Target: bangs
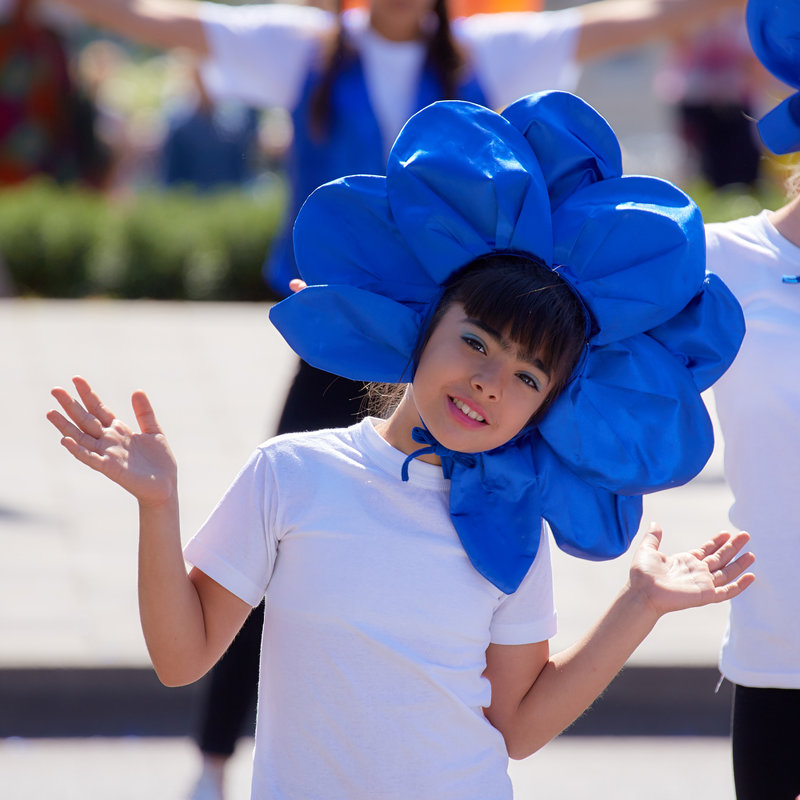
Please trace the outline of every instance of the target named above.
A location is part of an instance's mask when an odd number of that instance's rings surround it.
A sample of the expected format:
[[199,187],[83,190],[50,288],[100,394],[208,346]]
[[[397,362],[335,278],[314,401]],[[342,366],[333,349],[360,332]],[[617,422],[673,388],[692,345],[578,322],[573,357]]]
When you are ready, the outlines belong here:
[[527,360],[541,359],[558,386],[566,383],[578,359],[585,340],[586,316],[582,305],[571,289],[554,271],[532,257],[513,254],[492,254],[472,262],[453,276],[445,291],[441,305],[448,306],[455,301],[462,304],[468,316],[502,333],[516,345]]

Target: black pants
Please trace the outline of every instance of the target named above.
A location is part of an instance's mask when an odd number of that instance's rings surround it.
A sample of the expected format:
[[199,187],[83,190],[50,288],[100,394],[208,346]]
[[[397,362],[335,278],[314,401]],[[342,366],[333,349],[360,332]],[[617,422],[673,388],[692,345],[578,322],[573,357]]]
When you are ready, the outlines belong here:
[[748,106],[736,104],[697,104],[683,103],[679,107],[683,138],[697,154],[701,174],[715,189],[738,183],[752,185],[758,180],[761,157],[755,132],[755,124]]
[[734,685],[732,720],[732,747],[737,800],[794,800],[800,793],[800,690],[755,688]]
[[[264,612],[264,601],[248,617],[239,633],[211,673],[198,739],[199,746],[204,753],[226,756],[233,754],[237,738],[245,732],[252,733],[253,710],[257,693],[259,658]],[[362,383],[351,381],[316,369],[301,361],[288,395],[279,422],[277,434],[334,427],[346,427],[357,421],[361,412],[364,387]],[[245,731],[245,725],[249,725],[251,730]]]

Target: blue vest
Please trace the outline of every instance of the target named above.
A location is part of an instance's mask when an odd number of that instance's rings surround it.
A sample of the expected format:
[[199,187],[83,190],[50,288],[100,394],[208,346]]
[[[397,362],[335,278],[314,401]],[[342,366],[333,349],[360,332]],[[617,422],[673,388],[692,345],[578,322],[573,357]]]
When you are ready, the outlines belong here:
[[[292,245],[292,229],[297,213],[308,195],[320,185],[343,176],[355,174],[385,175],[384,145],[378,123],[370,103],[361,61],[356,57],[337,78],[333,88],[331,100],[332,112],[328,135],[316,142],[312,137],[310,120],[311,98],[321,76],[317,70],[312,70],[306,81],[302,97],[293,114],[294,142],[287,159],[287,171],[290,183],[290,196],[286,220],[282,233],[275,240],[271,253],[264,266],[265,280],[281,296],[288,294],[289,280],[298,276]],[[414,112],[442,98],[443,93],[439,82],[427,65],[423,70]],[[473,75],[469,74],[456,90],[457,98],[486,106],[485,96]]]

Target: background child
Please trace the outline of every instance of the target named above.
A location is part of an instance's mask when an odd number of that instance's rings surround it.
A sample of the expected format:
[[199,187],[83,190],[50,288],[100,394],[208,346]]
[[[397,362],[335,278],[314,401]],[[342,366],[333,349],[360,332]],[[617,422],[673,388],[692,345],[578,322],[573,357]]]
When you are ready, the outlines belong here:
[[296,229],[296,245],[310,286],[272,309],[277,326],[307,360],[353,377],[412,382],[392,416],[343,429],[278,437],[258,449],[185,553],[194,566],[187,577],[180,548],[175,462],[144,393],[133,394],[138,434],[107,410],[83,378],[74,380],[81,403],[59,388],[53,392],[67,415],[49,413],[69,452],[135,494],[140,506],[140,605],[145,638],[157,673],[169,685],[196,680],[219,658],[250,610],[268,593],[252,797],[342,797],[509,798],[508,757],[525,757],[557,734],[592,702],[663,613],[733,597],[752,582],[750,554],[736,557],[748,536],[720,534],[693,552],[668,558],[657,551],[661,533],[655,528],[636,555],[629,582],[598,626],[574,647],[551,658],[547,641],[555,626],[545,519],[561,547],[588,557],[608,557],[624,550],[638,527],[641,505],[631,488],[676,483],[701,468],[711,450],[710,428],[698,391],[730,362],[741,338],[741,313],[722,283],[704,274],[701,219],[689,198],[661,180],[621,178],[617,141],[600,117],[573,96],[549,92],[514,104],[503,117],[469,103],[437,103],[415,116],[392,149],[387,178],[356,176],[323,187],[307,202]]
[[[733,764],[737,798],[745,800],[768,797],[794,799],[800,792],[800,608],[792,562],[800,552],[797,522],[800,506],[794,478],[800,470],[797,443],[800,439],[800,384],[797,378],[797,338],[800,327],[800,201],[790,180],[790,200],[780,209],[707,227],[708,265],[725,278],[743,306],[748,328],[739,357],[714,391],[720,423],[725,439],[725,474],[735,497],[729,518],[738,527],[748,527],[759,559],[760,579],[753,592],[732,606],[720,660],[721,673],[734,684],[732,719]],[[793,87],[800,87],[800,51],[796,45],[800,26],[797,4],[750,1],[746,18],[755,54],[778,79]],[[796,93],[758,124],[766,147],[780,154],[800,151],[800,128],[796,123]]]

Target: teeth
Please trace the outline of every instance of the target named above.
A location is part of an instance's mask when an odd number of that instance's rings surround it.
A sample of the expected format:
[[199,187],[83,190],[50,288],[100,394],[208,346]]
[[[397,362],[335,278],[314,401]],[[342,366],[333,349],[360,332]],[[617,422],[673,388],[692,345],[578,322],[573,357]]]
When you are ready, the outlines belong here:
[[472,419],[483,422],[484,418],[460,400],[453,398],[454,405],[466,415]]

